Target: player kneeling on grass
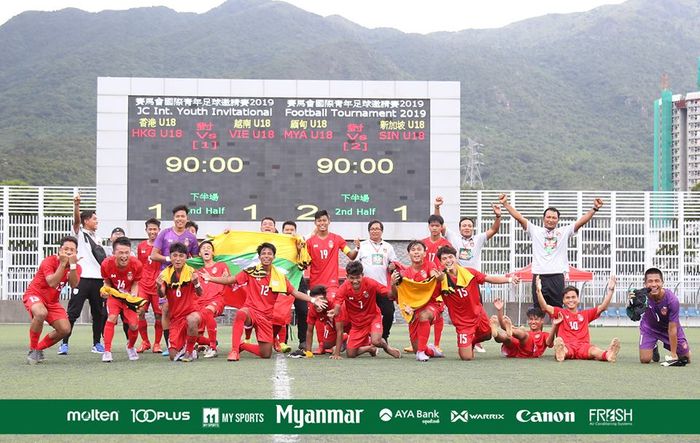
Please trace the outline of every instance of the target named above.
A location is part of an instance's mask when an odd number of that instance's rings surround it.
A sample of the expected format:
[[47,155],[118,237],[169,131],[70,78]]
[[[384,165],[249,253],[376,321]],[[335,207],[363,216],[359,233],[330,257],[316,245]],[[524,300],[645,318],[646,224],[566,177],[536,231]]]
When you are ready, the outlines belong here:
[[656,268],[650,268],[645,273],[645,288],[648,295],[646,308],[640,322],[640,334],[639,357],[641,363],[658,362],[659,358],[657,346],[657,341],[661,341],[665,349],[669,350],[671,354],[661,365],[666,366],[683,366],[690,363],[690,348],[679,320],[679,300],[671,290],[663,288],[664,281],[662,271]]
[[161,298],[166,297],[169,308],[170,325],[169,344],[169,357],[171,361],[179,359],[184,362],[190,362],[196,358],[194,348],[196,344],[199,326],[201,322],[201,317],[198,311],[197,298],[202,295],[203,291],[196,272],[193,268],[186,264],[188,249],[184,244],[177,242],[170,245],[170,264],[159,275],[156,281],[158,294]]
[[[248,351],[262,358],[271,358],[273,341],[272,330],[272,315],[275,302],[280,294],[292,294],[295,298],[307,301],[313,301],[314,305],[326,307],[326,303],[318,299],[313,300],[307,294],[297,291],[282,272],[272,264],[276,254],[276,248],[273,244],[265,242],[258,246],[257,251],[260,264],[243,270],[235,276],[223,277],[209,277],[210,281],[223,284],[234,284],[234,290],[240,290],[245,291],[246,295],[244,306],[237,310],[233,323],[232,334],[232,349],[228,356],[228,361],[239,361],[241,351]],[[258,344],[241,343],[244,327],[254,327]]]
[[578,289],[572,286],[564,287],[563,300],[564,309],[547,305],[541,290],[541,281],[538,275],[536,279],[537,295],[540,306],[553,319],[563,315],[563,320],[558,330],[558,336],[554,341],[555,360],[561,362],[567,359],[581,359],[586,360],[593,359],[601,361],[615,362],[620,348],[619,338],[613,338],[607,349],[603,350],[590,343],[589,323],[598,318],[607,308],[614,293],[616,282],[616,277],[611,275],[603,301],[599,306],[590,309],[579,311],[578,306],[580,302]]
[[564,320],[561,314],[552,321],[552,330],[548,333],[543,331],[544,314],[539,308],[531,307],[527,312],[529,331],[519,328],[513,328],[511,319],[503,313],[504,304],[502,300],[496,299],[493,304],[497,311],[497,315],[493,315],[490,320],[492,335],[496,343],[502,343],[501,352],[503,356],[510,358],[539,358],[547,349],[552,347],[559,325]]
[[[346,311],[346,320],[350,322],[351,326],[348,337],[346,354],[348,358],[354,358],[366,352],[376,354],[377,348],[382,348],[388,354],[395,358],[400,358],[400,351],[390,346],[382,336],[383,328],[381,312],[376,302],[377,296],[389,297],[388,288],[372,279],[363,276],[363,265],[356,261],[351,261],[346,265],[347,279],[340,287],[336,295],[333,318],[337,317],[340,311],[340,305],[344,302]],[[335,350],[330,359],[340,359],[340,352],[342,337],[337,333]],[[336,331],[343,330],[343,321],[336,321]]]
[[484,274],[474,269],[462,267],[458,263],[455,249],[450,246],[443,246],[438,250],[437,255],[445,271],[446,278],[442,283],[441,293],[456,331],[459,357],[463,360],[474,360],[474,346],[478,343],[491,339],[492,335],[491,325],[487,314],[480,300],[479,286],[486,282],[493,284],[517,284],[520,280],[516,277],[493,276]]
[[105,351],[102,355],[102,362],[112,362],[112,344],[115,326],[121,313],[123,321],[128,325],[128,342],[126,350],[129,360],[134,361],[140,359],[134,346],[138,337],[138,315],[136,311],[138,307],[146,304],[146,300],[138,297],[138,286],[141,279],[143,264],[135,257],[131,256],[131,241],[126,237],[119,237],[113,241],[113,254],[101,263],[101,273],[104,284],[100,291],[100,295],[106,299],[107,319],[104,326],[104,345]]
[[[52,346],[70,333],[71,328],[66,311],[59,302],[60,292],[67,283],[70,288],[76,288],[80,278],[81,269],[77,262],[77,239],[73,237],[65,237],[61,239],[58,253],[47,257],[42,261],[37,272],[27,288],[23,297],[23,302],[31,318],[29,334],[30,338],[30,349],[27,356],[27,362],[31,365],[45,361],[43,350]],[[39,342],[45,320],[54,329]]]
[[[313,300],[319,300],[319,302],[311,303],[307,312],[307,326],[306,338],[304,342],[304,346],[289,354],[289,358],[312,358],[314,354],[311,350],[313,346],[314,329],[317,331],[317,338],[319,341],[319,346],[317,350],[318,355],[324,354],[326,350],[330,350],[335,346],[337,337],[334,318],[335,314],[333,301],[327,298],[327,288],[323,285],[317,285],[310,289],[310,295]],[[343,330],[341,342],[347,339],[347,334]],[[341,305],[341,314],[335,317],[341,318],[343,314]],[[349,331],[349,324],[346,323],[345,329]]]

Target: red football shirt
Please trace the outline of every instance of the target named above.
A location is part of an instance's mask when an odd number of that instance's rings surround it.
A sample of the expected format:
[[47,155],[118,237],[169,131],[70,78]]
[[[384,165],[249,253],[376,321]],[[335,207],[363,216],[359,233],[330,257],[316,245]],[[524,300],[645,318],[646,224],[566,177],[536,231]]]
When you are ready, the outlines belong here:
[[137,257],[143,266],[141,279],[139,282],[139,292],[142,296],[149,295],[156,295],[157,293],[155,282],[161,270],[161,263],[152,260],[150,256],[154,245],[149,245],[147,240],[143,240],[137,247]]
[[[238,289],[243,289],[246,293],[246,299],[243,307],[247,307],[253,309],[267,318],[271,320],[274,306],[278,293],[272,291],[270,287],[270,275],[260,278],[254,277],[244,271],[242,271],[235,276],[235,284]],[[286,293],[290,294],[296,290],[285,276],[284,277],[286,286]]]
[[202,268],[197,271],[199,280],[202,286],[203,292],[198,301],[199,306],[206,306],[213,301],[223,301],[223,296],[225,287],[224,285],[212,282],[206,282],[202,275],[202,271],[206,270],[212,277],[220,277],[229,275],[229,270],[227,265],[222,262],[214,262],[211,266]]
[[118,268],[115,256],[110,256],[101,263],[101,273],[104,280],[109,282],[111,286],[121,292],[130,293],[132,284],[141,280],[142,276],[142,264],[137,258],[130,256],[127,265],[123,268]]
[[589,323],[596,319],[599,315],[596,307],[574,313],[570,311],[558,307],[554,307],[554,313],[549,317],[557,318],[560,312],[563,314],[564,320],[559,327],[557,335],[563,339],[566,344],[577,344],[590,343]]
[[[448,308],[451,321],[458,329],[463,328],[470,328],[476,325],[483,309],[483,306],[479,298],[479,286],[485,282],[486,275],[471,268],[465,268],[474,276],[466,287],[462,288],[457,288],[454,293],[446,293],[442,294],[443,299]],[[446,276],[454,281],[454,277],[448,275]]]
[[430,261],[434,263],[438,269],[442,269],[441,262],[437,256],[437,252],[440,247],[447,246],[452,246],[446,238],[442,237],[437,241],[433,242],[429,236],[421,241],[426,245],[426,260]]
[[528,331],[529,337],[524,348],[520,347],[517,357],[522,358],[538,358],[544,353],[547,347],[545,343],[550,333],[541,331]]
[[339,257],[339,251],[342,251],[347,245],[346,241],[341,237],[333,233],[329,233],[327,237],[323,239],[315,235],[307,240],[306,245],[311,258],[310,270],[310,287],[321,284],[327,287],[339,287],[338,261]]
[[[24,296],[37,296],[47,303],[51,303],[58,302],[61,291],[67,282],[70,270],[68,265],[58,285],[54,287],[49,286],[46,281],[46,277],[54,274],[60,265],[60,261],[57,255],[52,255],[45,258],[41,263],[37,272],[27,288],[25,292]],[[78,263],[76,270],[79,278],[81,274],[81,268]]]
[[[168,303],[170,319],[176,319],[182,318],[199,309],[197,303],[198,297],[194,286],[191,282],[187,282],[183,286],[175,288],[166,285],[166,296]],[[179,278],[179,274],[175,274],[176,282]]]
[[380,311],[376,303],[376,295],[387,296],[387,290],[386,286],[379,283],[374,280],[367,277],[362,277],[359,291],[354,290],[351,283],[347,280],[341,285],[336,295],[334,302],[337,304],[344,302],[349,320],[355,327],[362,328],[369,325]]

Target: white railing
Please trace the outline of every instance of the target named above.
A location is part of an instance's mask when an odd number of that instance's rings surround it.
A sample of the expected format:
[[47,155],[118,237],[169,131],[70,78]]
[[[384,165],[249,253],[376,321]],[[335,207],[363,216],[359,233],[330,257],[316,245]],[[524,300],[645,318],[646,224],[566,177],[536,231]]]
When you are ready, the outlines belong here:
[[[604,199],[605,205],[570,243],[569,258],[572,265],[594,273],[594,281],[581,286],[585,303],[590,305],[601,298],[611,271],[617,275],[619,281],[614,303],[623,304],[626,296],[624,289],[641,286],[645,268],[656,266],[664,271],[667,288],[674,288],[683,303],[697,306],[700,301],[700,193],[599,192],[591,191],[507,191],[510,202],[533,223],[540,225],[544,208],[555,205],[561,212],[561,223],[572,222],[588,209],[596,196]],[[20,299],[42,258],[56,251],[56,242],[70,231],[72,220],[72,197],[78,190],[82,197],[82,208],[95,208],[96,191],[94,187],[79,188],[65,187],[13,187],[0,187],[0,299]],[[482,270],[489,274],[503,274],[526,266],[531,260],[531,245],[525,233],[513,219],[504,214],[499,233],[487,243],[482,253]],[[461,192],[461,214],[475,217],[480,231],[488,229],[494,221],[490,204],[498,201],[499,191],[482,190]],[[522,284],[518,291],[496,285],[483,291],[485,300],[489,301],[498,296],[510,301],[531,300],[529,284]],[[404,260],[405,245],[396,244],[395,249]]]

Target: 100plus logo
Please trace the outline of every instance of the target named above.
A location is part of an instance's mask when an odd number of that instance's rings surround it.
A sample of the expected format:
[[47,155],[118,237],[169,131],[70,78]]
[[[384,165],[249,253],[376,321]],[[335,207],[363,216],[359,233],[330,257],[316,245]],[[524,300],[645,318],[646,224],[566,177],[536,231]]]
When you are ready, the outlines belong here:
[[131,409],[132,421],[134,423],[152,423],[162,421],[190,421],[190,411],[163,411],[151,409]]

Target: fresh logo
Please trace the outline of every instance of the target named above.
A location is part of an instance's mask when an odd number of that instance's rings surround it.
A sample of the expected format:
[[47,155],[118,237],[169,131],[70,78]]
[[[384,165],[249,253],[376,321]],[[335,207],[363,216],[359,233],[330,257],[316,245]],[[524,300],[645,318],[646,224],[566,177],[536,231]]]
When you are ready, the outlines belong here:
[[119,411],[106,411],[95,409],[83,411],[67,411],[66,421],[70,422],[101,422],[105,421],[109,422],[114,421],[119,421]]
[[202,417],[203,422],[202,424],[204,428],[218,428],[219,426],[220,417],[219,408],[203,408]]
[[453,423],[458,422],[462,422],[467,423],[469,418],[469,414],[468,411],[464,410],[462,411],[458,411],[452,410],[450,414],[450,421]]
[[392,410],[385,408],[379,412],[379,417],[382,421],[387,422],[391,420],[393,416]]
[[572,423],[576,421],[575,414],[573,411],[562,412],[558,411],[539,411],[519,410],[516,414],[516,419],[520,422],[545,423],[560,423],[564,422],[568,423]]
[[633,423],[633,409],[613,408],[597,408],[595,409],[589,409],[589,424],[592,426],[631,426]]

